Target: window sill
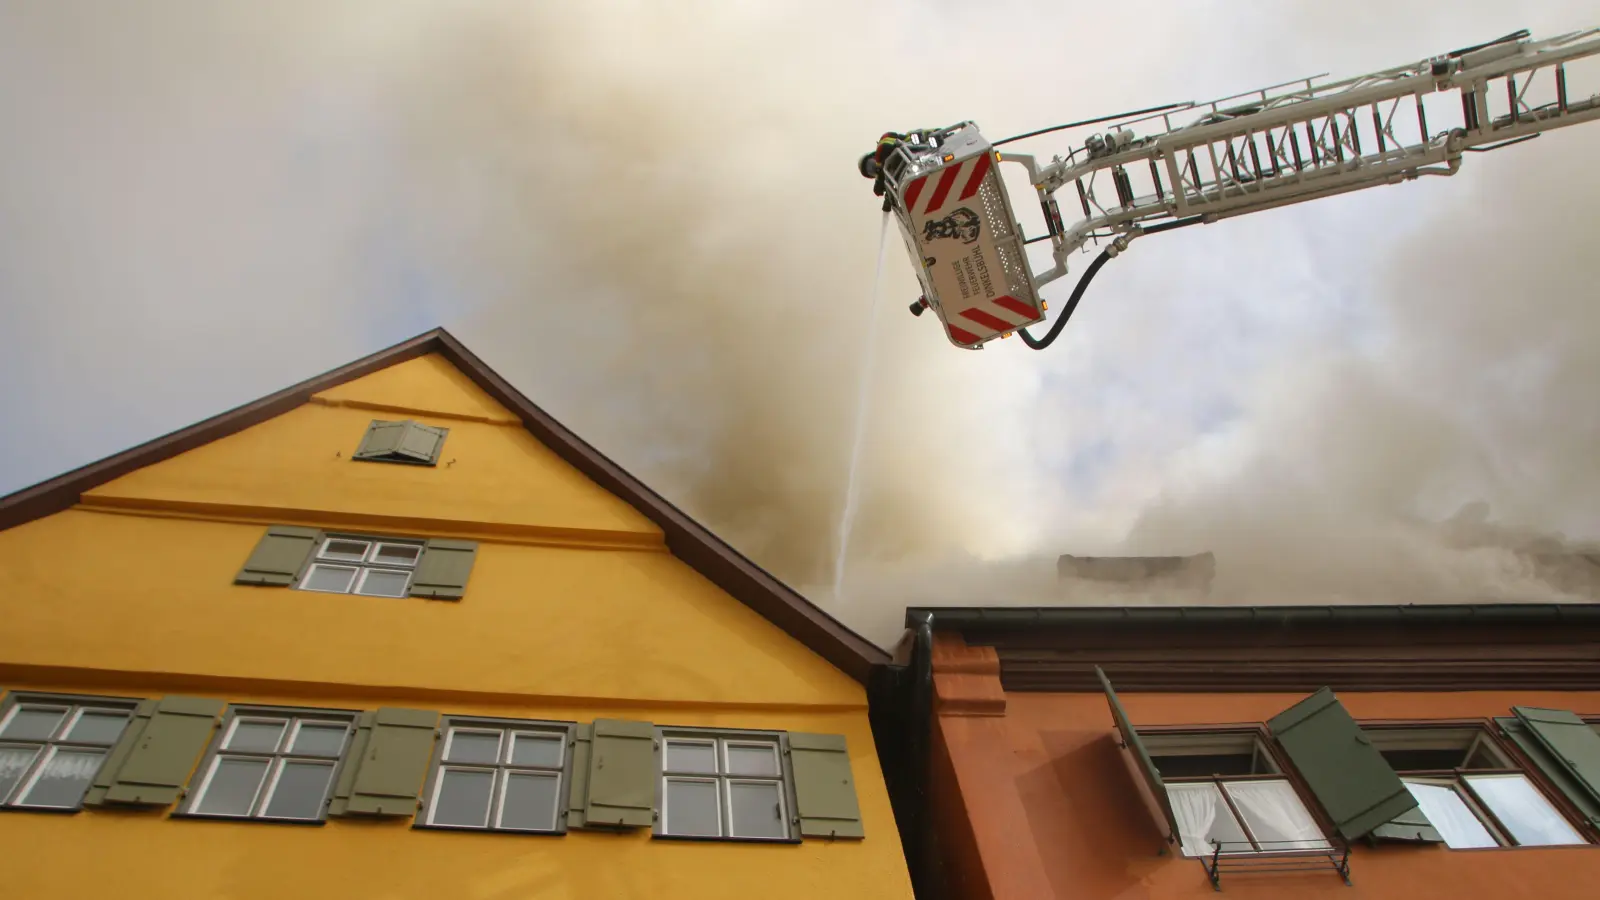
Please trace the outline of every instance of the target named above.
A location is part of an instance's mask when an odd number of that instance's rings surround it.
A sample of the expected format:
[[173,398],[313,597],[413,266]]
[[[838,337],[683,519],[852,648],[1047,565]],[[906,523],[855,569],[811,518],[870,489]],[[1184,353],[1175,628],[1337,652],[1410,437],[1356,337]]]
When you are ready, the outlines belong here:
[[180,812],[173,812],[169,818],[181,819],[275,825],[306,826],[322,826],[326,824],[326,818],[312,820],[279,818],[237,816]]
[[60,814],[70,815],[80,812],[85,808],[81,805],[74,807],[61,807],[14,805],[0,805],[0,812]]
[[567,833],[566,829],[548,830],[533,830],[498,828],[452,826],[415,823],[410,827],[414,830],[420,830],[474,834],[495,834],[540,837],[562,837]]
[[769,844],[782,845],[798,845],[804,842],[798,838],[766,838],[681,835],[654,833],[651,837],[656,840],[695,842],[724,843]]

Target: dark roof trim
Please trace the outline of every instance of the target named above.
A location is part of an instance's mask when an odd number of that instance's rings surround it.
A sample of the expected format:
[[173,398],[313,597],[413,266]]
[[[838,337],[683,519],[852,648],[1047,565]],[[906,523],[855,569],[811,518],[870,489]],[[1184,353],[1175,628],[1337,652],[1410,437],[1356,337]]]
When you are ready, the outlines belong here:
[[1385,625],[1407,623],[1450,625],[1600,623],[1600,604],[1573,603],[1553,604],[1458,604],[1234,607],[1082,607],[1060,608],[1016,607],[914,607],[907,610],[906,627],[914,627],[931,613],[936,628],[1030,629],[1055,626],[1080,626],[1144,628],[1153,625],[1297,626],[1321,624],[1358,624]]
[[580,472],[628,502],[664,530],[668,549],[712,582],[769,620],[837,667],[865,685],[871,666],[888,662],[888,654],[839,622],[714,535],[539,408],[442,328],[434,330],[261,399],[12,494],[0,499],[0,531],[72,507],[84,492],[126,474],[251,427],[307,403],[314,394],[408,360],[435,353],[450,361],[490,396],[516,413],[532,434]]

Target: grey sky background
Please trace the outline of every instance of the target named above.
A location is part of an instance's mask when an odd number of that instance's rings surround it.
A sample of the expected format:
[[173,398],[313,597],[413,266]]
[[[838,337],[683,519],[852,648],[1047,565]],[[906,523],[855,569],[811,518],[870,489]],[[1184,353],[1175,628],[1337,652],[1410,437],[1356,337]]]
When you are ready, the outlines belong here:
[[[870,317],[881,213],[853,163],[882,130],[972,120],[997,137],[1077,118],[1176,100],[1204,100],[1312,74],[1356,75],[1529,27],[1537,37],[1600,23],[1591,5],[1420,2],[1107,4],[1019,2],[435,3],[401,0],[269,4],[0,2],[0,417],[0,493],[18,489],[443,324],[543,406],[853,626],[887,640],[907,604],[1087,602],[1050,581],[1056,553],[1218,553],[1217,603],[1549,599],[1511,550],[1531,534],[1594,536],[1599,496],[1592,236],[1600,222],[1600,125],[1580,126],[1501,153],[1470,157],[1460,176],[1384,188],[1142,241],[1102,272],[1063,338],[1042,354],[1009,340],[977,354],[952,349],[931,319],[906,314],[915,282],[897,242],[885,264],[860,509],[843,597],[827,589]],[[1062,301],[1075,275],[1046,292]]]

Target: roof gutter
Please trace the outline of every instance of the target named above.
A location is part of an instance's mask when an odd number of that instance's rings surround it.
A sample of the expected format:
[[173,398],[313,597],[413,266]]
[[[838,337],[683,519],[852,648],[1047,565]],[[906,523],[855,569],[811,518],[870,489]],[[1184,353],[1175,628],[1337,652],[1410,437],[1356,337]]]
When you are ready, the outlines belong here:
[[1367,625],[1419,624],[1424,625],[1600,625],[1600,604],[1584,603],[1537,604],[1491,603],[1483,604],[1215,607],[912,607],[907,610],[906,627],[913,628],[937,611],[940,628],[1087,627],[1091,626],[1141,628],[1154,625],[1237,626],[1301,626],[1334,624]]

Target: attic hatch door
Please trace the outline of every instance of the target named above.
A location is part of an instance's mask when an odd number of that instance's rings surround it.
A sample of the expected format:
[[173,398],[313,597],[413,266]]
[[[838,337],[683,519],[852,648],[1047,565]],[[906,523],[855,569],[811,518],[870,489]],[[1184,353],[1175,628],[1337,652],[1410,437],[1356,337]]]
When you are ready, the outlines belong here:
[[1163,829],[1166,844],[1161,851],[1165,855],[1168,846],[1178,846],[1179,830],[1171,803],[1158,769],[1121,704],[1113,687],[1102,669],[1096,665],[1095,671],[1102,685],[1124,749],[1124,759],[1130,767],[1145,803],[1159,827]]
[[410,420],[398,421],[373,421],[353,459],[357,460],[401,463],[430,466],[435,465],[448,429],[429,426]]

